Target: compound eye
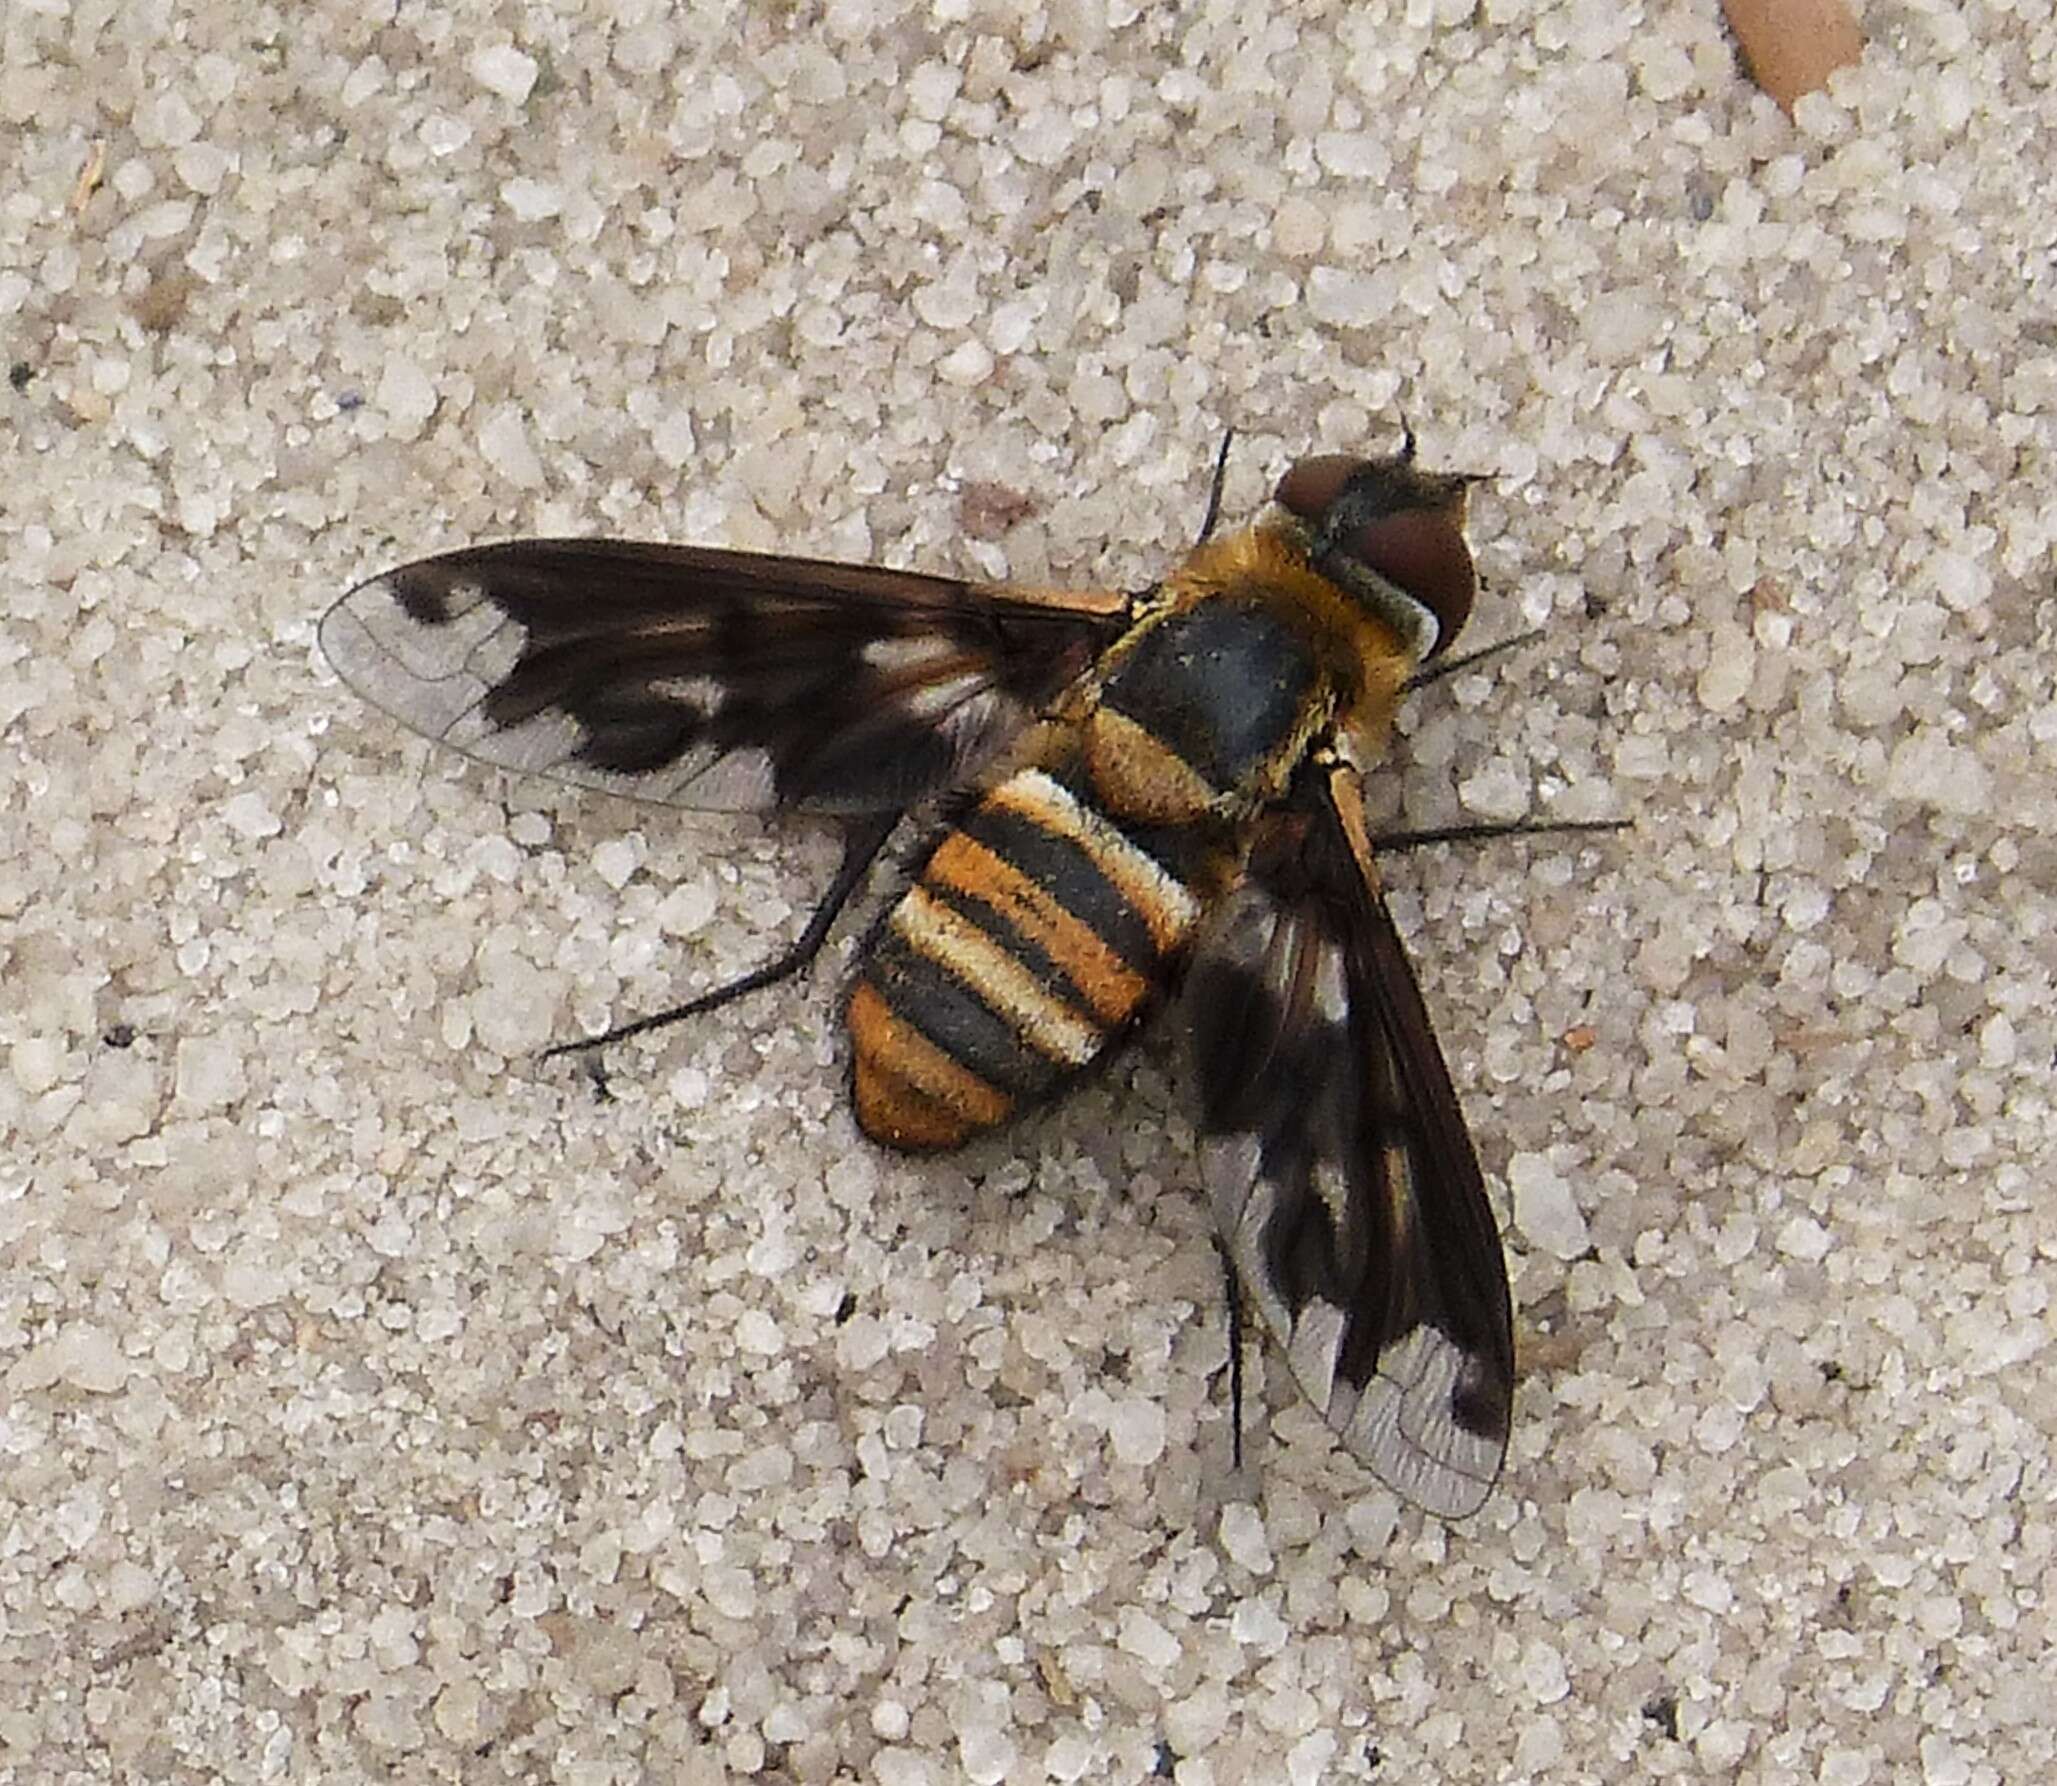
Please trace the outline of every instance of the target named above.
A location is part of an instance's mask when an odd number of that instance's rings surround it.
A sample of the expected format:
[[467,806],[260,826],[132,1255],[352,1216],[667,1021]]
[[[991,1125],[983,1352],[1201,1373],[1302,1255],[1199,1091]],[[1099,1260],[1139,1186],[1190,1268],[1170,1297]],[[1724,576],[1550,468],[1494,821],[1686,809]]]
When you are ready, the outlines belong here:
[[1408,509],[1376,517],[1358,528],[1344,547],[1345,552],[1427,607],[1436,618],[1438,630],[1432,656],[1458,635],[1472,610],[1477,588],[1476,572],[1462,529],[1462,500],[1444,507]]
[[1326,556],[1353,559],[1427,608],[1438,624],[1432,655],[1452,641],[1468,619],[1476,596],[1476,572],[1463,532],[1465,479],[1419,472],[1406,454],[1385,460],[1335,454],[1310,457],[1291,466],[1276,488],[1275,501],[1306,524],[1317,541],[1326,541]]
[[1311,526],[1320,527],[1329,509],[1356,474],[1381,462],[1346,454],[1326,454],[1303,459],[1290,466],[1275,489],[1275,501]]

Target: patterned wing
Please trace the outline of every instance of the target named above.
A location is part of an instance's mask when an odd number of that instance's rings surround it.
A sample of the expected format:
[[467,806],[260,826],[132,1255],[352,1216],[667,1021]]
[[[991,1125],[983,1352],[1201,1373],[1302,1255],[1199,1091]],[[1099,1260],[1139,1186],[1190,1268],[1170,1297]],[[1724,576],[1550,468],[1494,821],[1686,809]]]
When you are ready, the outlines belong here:
[[404,566],[352,589],[322,619],[319,638],[332,667],[359,695],[423,734],[501,768],[540,773],[645,799],[717,809],[787,809],[846,814],[894,811],[962,778],[993,757],[1038,707],[1084,669],[1123,622],[1124,598],[1114,594],[1075,596],[836,563],[690,547],[595,540],[527,540],[451,552]]
[[1183,1012],[1199,1090],[1205,1180],[1234,1267],[1286,1355],[1296,1381],[1348,1448],[1396,1492],[1445,1518],[1475,1512],[1495,1484],[1507,1443],[1513,1384],[1512,1322],[1504,1258],[1474,1151],[1374,867],[1354,769],[1310,765],[1258,840],[1244,883],[1223,902],[1189,970]]

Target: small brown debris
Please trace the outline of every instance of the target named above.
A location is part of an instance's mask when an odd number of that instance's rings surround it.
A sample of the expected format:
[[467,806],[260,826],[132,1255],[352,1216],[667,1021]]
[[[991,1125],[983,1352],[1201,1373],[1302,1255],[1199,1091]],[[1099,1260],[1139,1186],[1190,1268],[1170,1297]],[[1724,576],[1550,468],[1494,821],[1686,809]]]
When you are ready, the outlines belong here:
[[130,304],[131,313],[145,330],[154,334],[166,334],[174,330],[184,317],[190,299],[201,283],[192,273],[181,271],[165,271],[158,274]]
[[1821,90],[1834,70],[1857,61],[1863,50],[1863,37],[1846,0],[1723,0],[1724,8],[1753,78],[1790,114],[1800,96]]
[[964,486],[959,498],[959,521],[965,533],[973,539],[994,541],[1036,512],[1036,504],[1028,495],[996,482],[975,479]]
[[103,182],[106,163],[106,144],[102,141],[96,141],[91,145],[86,161],[79,174],[70,203],[74,214],[82,213],[97,189]]
[[1586,1348],[1586,1337],[1576,1329],[1547,1332],[1525,1326],[1518,1327],[1516,1338],[1518,1375],[1525,1379],[1541,1375],[1555,1375],[1573,1373],[1579,1366]]

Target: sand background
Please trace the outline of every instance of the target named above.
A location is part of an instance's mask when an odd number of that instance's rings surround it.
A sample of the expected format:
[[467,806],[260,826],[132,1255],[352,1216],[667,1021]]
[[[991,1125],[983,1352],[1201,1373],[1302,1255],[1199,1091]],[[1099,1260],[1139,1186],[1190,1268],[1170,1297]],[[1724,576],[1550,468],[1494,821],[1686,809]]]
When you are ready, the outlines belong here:
[[[1788,118],[1741,76],[1713,5],[1473,4],[450,7],[9,0],[0,28],[0,1430],[0,1780],[832,1781],[1619,1779],[2024,1782],[2050,1769],[2052,1257],[2057,279],[2057,29],[2043,5],[1871,0],[1865,60]],[[1220,430],[1234,424],[1233,517],[1301,452],[1392,447],[1406,418],[1428,463],[1479,471],[1480,641],[1537,625],[1542,641],[1410,703],[1387,809],[1409,821],[1626,813],[1625,834],[1406,856],[1394,892],[1507,1226],[1526,1365],[1506,1478],[1480,1517],[1453,1529],[1404,1509],[1334,1448],[1272,1360],[1240,1474],[1229,1459],[1219,1283],[1171,1049],[1154,1041],[1069,1105],[959,1159],[913,1166],[865,1150],[843,1107],[832,985],[843,966],[623,1055],[608,1100],[533,1049],[739,972],[788,937],[835,857],[826,831],[647,809],[485,772],[409,738],[334,682],[312,633],[336,593],[403,557],[509,533],[605,531],[1134,588],[1190,541]]]

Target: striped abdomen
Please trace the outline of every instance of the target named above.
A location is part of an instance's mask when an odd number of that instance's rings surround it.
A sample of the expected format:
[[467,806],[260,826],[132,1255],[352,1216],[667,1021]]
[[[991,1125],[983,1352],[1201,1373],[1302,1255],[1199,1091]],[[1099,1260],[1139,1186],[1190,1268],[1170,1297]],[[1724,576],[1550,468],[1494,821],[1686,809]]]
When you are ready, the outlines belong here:
[[943,839],[880,930],[849,999],[857,1118],[871,1137],[904,1150],[946,1149],[1001,1121],[1082,1070],[1136,1018],[1200,914],[1199,900],[1163,863],[1045,770],[1030,768],[1002,781]]
[[1187,944],[1206,902],[1233,869],[1233,829],[1215,809],[1220,796],[1270,775],[1274,759],[1298,750],[1311,675],[1288,634],[1261,610],[1211,603],[1149,622],[1118,649],[1096,700],[1072,720],[1062,768],[1024,768],[993,787],[940,843],[880,929],[848,1002],[858,1122],[872,1138],[907,1151],[953,1147],[1052,1093],[1086,1068],[1138,1018]]

